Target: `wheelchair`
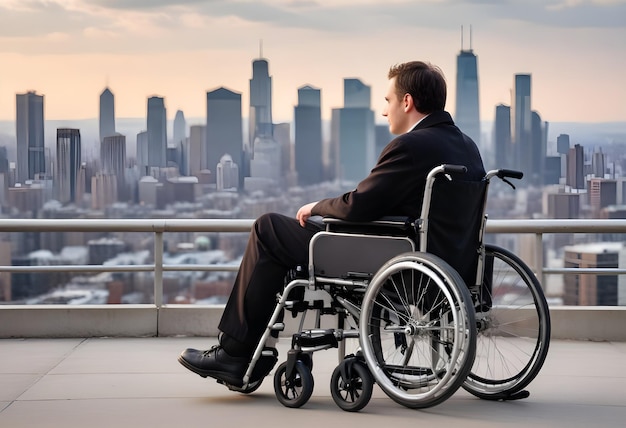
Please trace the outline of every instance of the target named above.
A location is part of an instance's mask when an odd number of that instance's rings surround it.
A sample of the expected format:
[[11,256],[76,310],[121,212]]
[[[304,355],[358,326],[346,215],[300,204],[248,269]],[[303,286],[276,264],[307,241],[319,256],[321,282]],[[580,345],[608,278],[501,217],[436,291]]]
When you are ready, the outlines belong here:
[[[393,401],[410,408],[427,408],[444,402],[461,387],[479,398],[491,400],[512,400],[528,397],[526,387],[538,374],[547,355],[550,339],[550,318],[547,302],[536,276],[522,260],[507,250],[483,242],[486,219],[485,208],[490,180],[496,176],[514,188],[508,178],[522,179],[522,172],[501,169],[489,171],[481,182],[462,181],[463,166],[439,165],[427,175],[420,219],[389,217],[366,223],[354,223],[328,218],[323,219],[325,228],[314,236],[309,245],[309,266],[296,267],[289,275],[283,292],[277,296],[277,305],[251,360],[243,380],[243,387],[230,388],[247,394],[256,390],[263,380],[255,376],[254,368],[261,358],[277,358],[266,346],[268,340],[284,329],[285,311],[301,317],[298,332],[293,335],[286,360],[275,369],[274,388],[277,399],[287,407],[298,408],[309,400],[313,391],[313,352],[337,347],[340,361],[331,376],[330,389],[333,400],[344,411],[359,411],[368,404],[376,383]],[[321,318],[327,314],[336,318],[336,328],[322,328]],[[304,319],[308,311],[315,313],[314,328],[304,328]],[[359,340],[356,352],[346,355],[346,342],[350,339]]]

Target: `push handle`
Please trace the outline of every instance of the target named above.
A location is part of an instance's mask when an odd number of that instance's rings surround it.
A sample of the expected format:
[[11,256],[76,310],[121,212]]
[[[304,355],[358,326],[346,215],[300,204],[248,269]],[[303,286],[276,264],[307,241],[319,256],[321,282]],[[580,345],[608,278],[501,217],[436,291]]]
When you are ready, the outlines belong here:
[[520,171],[505,169],[502,169],[498,170],[497,176],[502,179],[505,178],[509,178],[522,179],[524,174]]
[[455,174],[463,174],[467,172],[467,168],[465,166],[461,165],[460,165],[447,164],[443,165],[443,171],[444,173]]

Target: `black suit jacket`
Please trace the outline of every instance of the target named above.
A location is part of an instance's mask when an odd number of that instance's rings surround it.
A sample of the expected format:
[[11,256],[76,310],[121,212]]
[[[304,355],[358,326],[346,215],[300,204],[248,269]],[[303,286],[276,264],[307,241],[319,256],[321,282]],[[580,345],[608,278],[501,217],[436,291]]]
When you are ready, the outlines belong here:
[[450,114],[444,111],[432,112],[411,131],[395,138],[384,148],[375,166],[367,177],[358,184],[356,189],[334,198],[323,199],[316,204],[312,211],[312,215],[328,216],[350,221],[372,221],[384,216],[406,216],[418,219],[421,209],[426,177],[431,169],[442,164],[454,164],[466,166],[468,170],[462,180],[477,181],[484,177],[485,172],[480,154],[475,143],[455,126]]

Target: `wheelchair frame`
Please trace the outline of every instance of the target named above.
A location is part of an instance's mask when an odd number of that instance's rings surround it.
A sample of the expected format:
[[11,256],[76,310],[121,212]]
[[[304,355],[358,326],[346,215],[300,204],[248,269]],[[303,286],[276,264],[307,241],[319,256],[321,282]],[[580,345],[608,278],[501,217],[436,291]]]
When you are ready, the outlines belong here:
[[[281,294],[277,294],[277,305],[253,355],[240,387],[227,386],[233,390],[249,393],[257,389],[264,379],[252,379],[254,367],[260,359],[274,353],[265,347],[272,333],[285,330],[282,320],[285,310],[303,313],[298,331],[293,337],[287,360],[276,369],[273,382],[277,398],[286,407],[299,407],[307,402],[313,392],[312,353],[338,347],[340,363],[331,376],[331,393],[338,406],[347,411],[358,411],[368,404],[375,381],[393,401],[412,408],[430,407],[443,402],[461,387],[480,398],[496,400],[509,400],[528,397],[525,387],[538,375],[547,354],[550,335],[550,317],[545,297],[534,273],[516,256],[501,248],[483,243],[486,220],[485,214],[489,182],[495,176],[514,187],[506,178],[522,178],[522,173],[503,169],[489,171],[483,179],[486,183],[479,229],[478,263],[475,283],[467,286],[456,271],[442,259],[427,252],[431,199],[436,178],[442,174],[449,177],[465,172],[465,166],[440,165],[428,173],[420,218],[414,222],[387,218],[372,222],[356,224],[375,228],[373,233],[349,233],[332,231],[333,227],[354,224],[335,219],[324,219],[327,229],[315,235],[309,245],[309,269],[292,275]],[[343,240],[382,244],[371,260],[360,260],[357,255],[348,261],[357,267],[343,276],[326,276],[315,262],[325,257],[317,249]],[[490,286],[501,289],[493,284],[502,273],[503,289],[517,288],[521,303],[502,303],[494,288],[490,289],[489,304],[481,307],[485,268],[489,270]],[[311,294],[319,293],[324,299],[299,301],[292,298],[293,292],[300,288]],[[321,329],[320,317],[329,314],[338,316],[337,328]],[[359,339],[360,350],[346,357],[345,339]],[[408,227],[415,229],[419,243],[419,251],[415,251],[414,241],[400,233]],[[315,328],[304,330],[307,310],[316,310]],[[376,235],[376,227],[398,228],[398,236]],[[363,264],[375,267],[366,272],[361,272]],[[325,262],[332,271],[334,261]],[[353,323],[351,328],[346,328],[346,321]],[[516,354],[509,359],[507,352]]]

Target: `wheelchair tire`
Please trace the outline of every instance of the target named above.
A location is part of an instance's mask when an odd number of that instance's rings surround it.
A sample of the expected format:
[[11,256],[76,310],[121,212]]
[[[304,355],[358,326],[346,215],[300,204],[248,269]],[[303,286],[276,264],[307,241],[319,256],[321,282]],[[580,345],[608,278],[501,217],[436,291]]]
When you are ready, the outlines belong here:
[[[367,405],[371,398],[373,390],[374,381],[372,376],[365,364],[358,361],[354,361],[344,360],[335,368],[331,376],[330,387],[332,397],[336,404],[343,410],[350,412],[355,412],[361,410]],[[347,380],[342,373],[347,373]]]
[[294,408],[298,408],[305,404],[311,397],[314,387],[314,380],[310,369],[301,361],[297,361],[294,368],[294,371],[291,376],[287,377],[287,362],[282,363],[277,369],[274,376],[274,388],[277,399],[286,407]]
[[548,352],[551,328],[549,309],[542,289],[535,275],[521,259],[507,250],[491,245],[486,245],[486,258],[493,258],[493,269],[491,291],[491,308],[484,313],[477,313],[477,351],[473,366],[463,386],[466,390],[479,398],[497,400],[503,400],[521,398],[529,394],[522,390],[536,377],[542,367]]
[[476,343],[476,332],[473,303],[468,289],[458,273],[439,257],[428,253],[412,252],[394,257],[381,267],[372,279],[364,296],[359,324],[360,341],[366,363],[379,386],[391,398],[398,403],[411,408],[424,408],[436,405],[444,401],[457,391],[464,381],[473,363]]

